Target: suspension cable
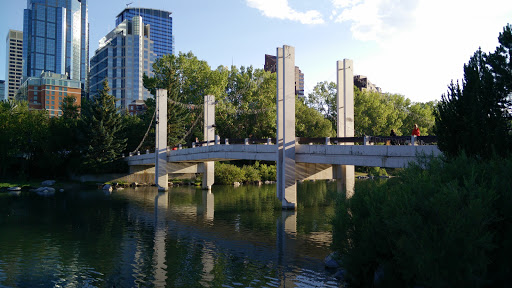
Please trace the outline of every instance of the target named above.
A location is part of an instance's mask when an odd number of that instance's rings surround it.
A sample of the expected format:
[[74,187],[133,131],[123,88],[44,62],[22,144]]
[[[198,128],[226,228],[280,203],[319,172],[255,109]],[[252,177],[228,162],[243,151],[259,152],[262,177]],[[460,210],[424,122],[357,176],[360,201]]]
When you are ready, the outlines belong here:
[[153,115],[147,130],[142,140],[135,150],[131,153],[133,153],[135,154],[140,148],[144,142],[147,137],[152,126],[152,124],[156,115],[156,108],[155,111]]

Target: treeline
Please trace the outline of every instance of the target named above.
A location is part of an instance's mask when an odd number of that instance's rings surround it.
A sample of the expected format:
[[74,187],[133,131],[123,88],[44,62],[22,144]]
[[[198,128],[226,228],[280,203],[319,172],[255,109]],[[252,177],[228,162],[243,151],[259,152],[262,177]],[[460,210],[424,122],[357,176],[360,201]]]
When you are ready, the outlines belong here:
[[[116,99],[110,94],[107,81],[97,95],[91,95],[90,100],[82,99],[82,107],[76,106],[71,98],[67,98],[62,106],[63,116],[59,118],[49,118],[45,111],[28,111],[27,103],[1,102],[0,109],[0,177],[51,177],[66,176],[70,174],[119,172],[126,171],[126,165],[120,159],[122,154],[128,155],[129,152],[151,150],[155,148],[155,99],[151,98],[145,101],[146,109],[142,115],[131,116],[126,112],[116,108]],[[168,145],[172,147],[179,144],[188,145],[196,139],[203,141],[203,95],[214,95],[216,100],[216,133],[222,138],[274,138],[276,133],[276,74],[251,67],[219,66],[216,70],[190,52],[163,56],[154,63],[152,77],[144,76],[144,86],[154,94],[157,88],[166,89],[168,98]],[[389,129],[395,129],[398,135],[408,135],[413,123],[418,123],[424,135],[431,133],[433,122],[432,113],[433,103],[414,103],[400,95],[363,92],[355,90],[355,115],[356,135],[389,135]],[[335,87],[333,83],[321,82],[306,99],[296,99],[296,137],[335,137]]]
[[435,110],[435,125],[433,130],[438,137],[439,148],[443,151],[444,157],[437,159],[424,158],[419,163],[401,171],[399,176],[384,182],[368,181],[356,183],[355,194],[351,199],[339,198],[337,205],[337,212],[333,220],[333,246],[337,251],[345,273],[345,280],[353,287],[506,287],[510,285],[510,275],[512,268],[510,261],[512,237],[512,172],[512,121],[509,116],[512,98],[512,25],[507,25],[499,36],[499,45],[494,52],[487,54],[478,49],[464,67],[464,78],[461,84],[452,82]]

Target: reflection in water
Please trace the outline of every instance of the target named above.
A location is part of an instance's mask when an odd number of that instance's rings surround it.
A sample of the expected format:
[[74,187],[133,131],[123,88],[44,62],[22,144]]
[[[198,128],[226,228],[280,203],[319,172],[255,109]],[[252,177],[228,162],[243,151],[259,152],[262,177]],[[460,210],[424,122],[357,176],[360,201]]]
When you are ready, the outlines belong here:
[[300,184],[298,189],[299,211],[282,211],[276,198],[274,185],[233,187],[214,186],[211,192],[189,187],[171,188],[168,193],[158,193],[155,187],[140,189],[127,189],[106,195],[101,191],[90,191],[59,193],[52,197],[42,197],[26,192],[16,197],[0,194],[0,215],[8,215],[0,218],[0,287],[66,286],[117,287],[195,287],[246,286],[255,287],[340,286],[330,274],[324,270],[322,260],[329,252],[331,229],[328,219],[332,215],[336,188],[325,182]]

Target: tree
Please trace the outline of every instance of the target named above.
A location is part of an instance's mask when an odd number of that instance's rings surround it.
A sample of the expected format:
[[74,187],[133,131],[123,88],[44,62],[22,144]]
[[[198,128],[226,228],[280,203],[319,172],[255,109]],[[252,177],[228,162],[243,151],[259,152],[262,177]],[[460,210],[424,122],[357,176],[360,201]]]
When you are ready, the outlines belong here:
[[335,130],[332,127],[332,122],[327,119],[319,112],[315,109],[307,106],[300,100],[296,99],[296,137],[309,137],[313,138],[326,137],[332,137],[336,136]]
[[337,114],[336,107],[337,87],[336,83],[324,81],[325,82],[320,82],[314,87],[312,92],[308,94],[307,98],[305,100],[305,104],[309,107],[313,108],[318,111],[327,119],[332,123],[332,129],[336,131],[336,118]]
[[470,59],[468,63],[464,65],[464,78],[461,85],[452,83],[448,86],[447,94],[443,95],[436,112],[436,124],[435,128],[439,143],[439,148],[450,157],[456,156],[462,152],[473,157],[489,158],[495,154],[502,155],[508,154],[511,150],[512,139],[508,129],[509,122],[506,118],[506,109],[509,104],[507,97],[512,91],[512,70],[511,55],[512,37],[511,26],[507,25],[498,38],[500,45],[493,54],[487,54],[478,49]]
[[218,133],[221,137],[236,138],[260,138],[275,137],[276,125],[276,74],[265,71],[261,69],[255,69],[251,66],[246,68],[243,66],[239,69],[232,65],[225,88],[225,97],[219,100],[217,105],[216,120]]
[[86,146],[83,152],[83,167],[87,170],[98,172],[109,171],[113,162],[118,159],[126,144],[126,139],[120,137],[120,133],[122,126],[121,115],[116,107],[116,101],[115,97],[109,94],[110,89],[107,80],[104,80],[102,89],[95,95],[91,101],[84,101],[83,114],[83,123]]
[[[154,76],[150,77],[144,75],[144,85],[154,96],[156,93],[156,88],[167,89],[168,105],[168,144],[172,146],[182,143],[190,143],[196,137],[202,138],[202,128],[203,104],[205,95],[215,95],[217,98],[222,96],[227,80],[227,71],[222,68],[216,70],[212,70],[206,61],[200,60],[190,52],[188,53],[179,53],[179,55],[165,55],[157,59],[153,66],[153,72]],[[147,126],[154,113],[154,100],[145,102],[148,107]]]
[[64,97],[61,106],[62,114],[61,118],[68,119],[78,119],[80,112],[80,106],[76,105],[76,101],[75,97],[71,96],[67,95],[69,96]]

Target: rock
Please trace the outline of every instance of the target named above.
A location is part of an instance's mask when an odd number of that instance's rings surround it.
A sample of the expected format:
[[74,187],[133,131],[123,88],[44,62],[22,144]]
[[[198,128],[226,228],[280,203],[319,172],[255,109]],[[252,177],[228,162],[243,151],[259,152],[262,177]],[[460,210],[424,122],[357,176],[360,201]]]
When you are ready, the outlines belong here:
[[62,189],[59,189],[59,192],[64,192],[64,189],[60,188]]
[[133,187],[137,187],[138,185],[138,183],[136,182],[134,182],[129,186]]
[[239,187],[241,185],[240,182],[234,182],[233,185],[235,187]]
[[271,181],[267,180],[263,183],[267,185],[273,183]]
[[41,185],[42,186],[52,186],[54,185],[56,181],[54,180],[46,180],[42,182]]
[[17,187],[10,187],[6,190],[9,191],[21,191],[21,187],[19,187],[15,186]]
[[335,278],[339,280],[344,280],[346,272],[344,269],[338,269],[334,275]]
[[335,260],[339,257],[337,257],[337,253],[333,252],[324,259],[324,263],[327,268],[339,268],[340,266],[337,260]]
[[113,189],[111,185],[109,184],[105,184],[102,189],[105,191],[112,191]]
[[120,186],[115,189],[117,190],[124,190],[124,187]]
[[40,187],[36,189],[35,188],[34,192],[41,196],[49,196],[54,194],[55,193],[55,189],[51,187]]

